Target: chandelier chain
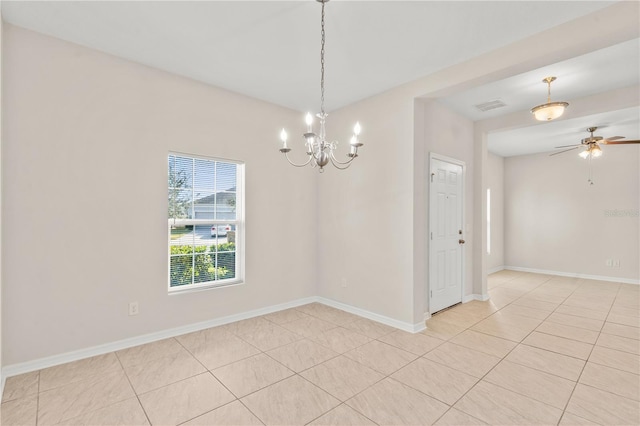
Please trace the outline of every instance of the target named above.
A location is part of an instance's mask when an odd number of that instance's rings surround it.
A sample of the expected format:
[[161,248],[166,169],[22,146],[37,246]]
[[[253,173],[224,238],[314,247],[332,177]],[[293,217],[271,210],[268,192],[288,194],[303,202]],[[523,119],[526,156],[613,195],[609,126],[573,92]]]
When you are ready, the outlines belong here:
[[323,116],[325,112],[324,109],[324,84],[325,62],[324,58],[325,50],[325,3],[326,2],[322,1],[321,26],[321,49],[320,53],[321,61],[321,113]]

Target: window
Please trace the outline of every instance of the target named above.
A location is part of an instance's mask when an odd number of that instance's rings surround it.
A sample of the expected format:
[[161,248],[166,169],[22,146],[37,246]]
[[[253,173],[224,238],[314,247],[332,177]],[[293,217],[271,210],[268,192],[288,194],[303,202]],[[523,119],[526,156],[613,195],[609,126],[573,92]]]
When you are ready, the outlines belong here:
[[168,154],[168,184],[169,292],[234,284],[242,281],[242,248],[244,224],[243,205],[243,164],[227,160],[195,157],[179,154]]
[[491,251],[491,198],[491,194],[490,189],[487,189],[487,209],[486,213],[487,221],[487,245],[486,250],[488,255],[490,255]]

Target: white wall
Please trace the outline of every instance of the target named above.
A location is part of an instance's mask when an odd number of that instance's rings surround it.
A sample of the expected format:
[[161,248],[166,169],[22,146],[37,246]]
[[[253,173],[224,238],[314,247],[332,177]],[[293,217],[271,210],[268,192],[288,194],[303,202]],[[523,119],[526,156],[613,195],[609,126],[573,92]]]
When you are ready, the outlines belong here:
[[487,159],[487,183],[488,187],[491,191],[490,220],[490,252],[486,258],[487,265],[486,266],[488,271],[494,271],[504,267],[504,158],[489,151]]
[[[299,126],[300,114],[294,112],[5,24],[4,33],[4,129],[2,178],[6,184],[2,193],[3,249],[3,364],[10,365],[316,295],[316,173],[291,168],[277,151],[279,128]],[[239,160],[246,162],[246,279],[244,285],[169,296],[167,292],[166,179],[168,151],[174,151]],[[139,301],[140,314],[129,318],[126,307],[130,301]]]
[[[603,156],[592,161],[594,186],[588,184],[588,163],[573,152],[551,157],[547,154],[507,157],[504,162],[505,200],[505,264],[509,266],[632,280],[640,280],[639,222],[638,211],[640,207],[638,174],[640,169],[640,145],[622,145],[618,146],[603,146]],[[606,267],[605,259],[620,259],[620,268]],[[614,210],[624,212],[622,216],[608,216],[607,212]]]
[[3,315],[2,311],[3,299],[2,295],[3,291],[2,281],[3,283],[2,258],[2,226],[3,228],[2,213],[3,184],[2,175],[2,164],[3,160],[2,151],[3,142],[2,133],[2,106],[3,102],[2,91],[2,66],[3,48],[2,50],[3,42],[3,24],[2,15],[0,11],[0,395],[3,392],[5,380],[3,374],[1,374],[3,365],[2,352],[3,345],[2,334],[2,319]]

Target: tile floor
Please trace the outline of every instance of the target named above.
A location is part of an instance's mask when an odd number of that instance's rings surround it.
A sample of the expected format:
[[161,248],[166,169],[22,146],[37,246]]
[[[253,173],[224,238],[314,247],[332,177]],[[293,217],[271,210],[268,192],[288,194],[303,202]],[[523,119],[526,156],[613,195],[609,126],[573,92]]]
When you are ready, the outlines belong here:
[[398,425],[402,424],[475,425],[483,424],[640,425],[640,286],[504,271],[489,276],[490,301],[461,304],[430,319],[424,332],[412,335],[321,304],[313,304],[9,378],[2,399],[2,425],[147,425],[305,425]]

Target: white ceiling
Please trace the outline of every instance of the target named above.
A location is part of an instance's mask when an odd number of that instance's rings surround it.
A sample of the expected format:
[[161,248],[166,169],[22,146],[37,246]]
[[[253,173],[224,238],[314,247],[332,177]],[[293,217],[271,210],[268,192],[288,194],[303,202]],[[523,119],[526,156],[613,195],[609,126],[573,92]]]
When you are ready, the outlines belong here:
[[[130,60],[300,111],[316,111],[319,107],[319,84],[320,4],[313,0],[293,1],[3,1],[0,5],[6,22],[109,53]],[[574,1],[358,1],[334,0],[326,5],[326,109],[330,111],[483,54],[601,9],[616,2]],[[552,100],[571,100],[622,87],[638,85],[640,76],[640,41],[637,39],[440,99],[446,105],[473,120],[481,120],[528,109],[546,101],[546,87],[540,81],[549,74],[559,78],[552,86]],[[631,108],[600,115],[563,120],[488,135],[490,150],[504,156],[550,151],[556,146],[578,143],[590,125],[608,126],[597,133],[603,136],[621,135],[640,140],[639,108]],[[496,99],[504,100],[506,107],[484,113],[475,110],[474,105]]]
[[[319,106],[320,3],[312,0],[296,1],[149,1],[43,1],[5,1],[1,1],[2,15],[7,22],[151,66],[301,111],[317,110]],[[461,62],[603,8],[615,2],[577,1],[511,1],[334,1],[326,5],[326,104],[329,111]],[[535,89],[537,101],[544,98],[544,89],[541,85]],[[557,86],[560,92],[563,83],[562,78]]]

